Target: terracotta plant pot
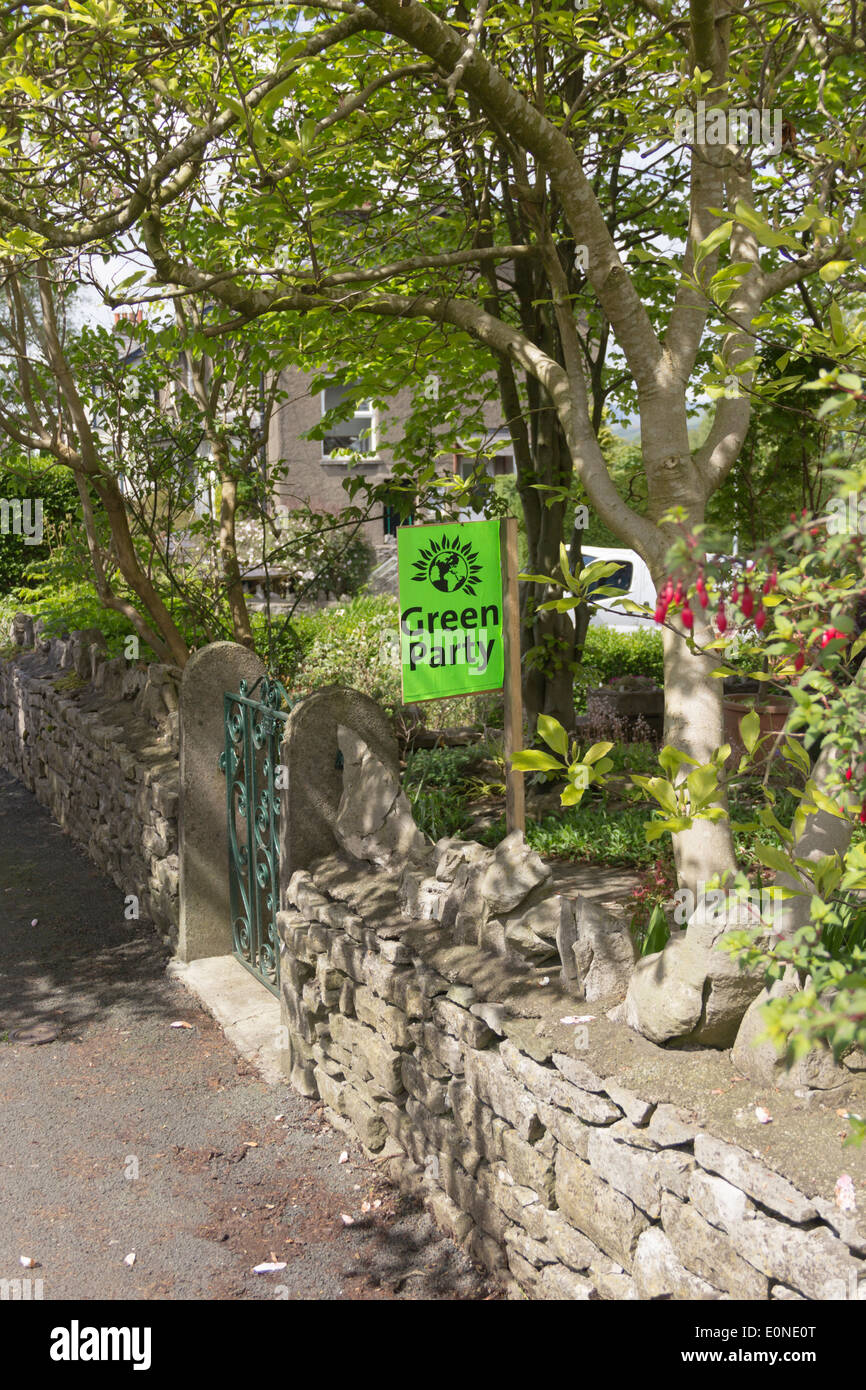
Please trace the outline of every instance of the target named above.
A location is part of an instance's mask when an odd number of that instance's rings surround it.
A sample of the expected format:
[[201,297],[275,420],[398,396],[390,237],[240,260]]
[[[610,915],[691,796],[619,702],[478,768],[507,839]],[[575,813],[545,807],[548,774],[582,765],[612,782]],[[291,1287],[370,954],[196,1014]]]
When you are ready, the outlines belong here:
[[[753,710],[758,713],[760,721],[760,737],[767,735],[773,736],[756,751],[755,760],[756,765],[763,765],[772,754],[774,738],[784,728],[794,703],[789,697],[778,695],[763,700],[756,694],[726,695],[723,700],[725,741],[731,744],[734,764],[738,761],[746,751],[739,734],[739,724],[745,714]],[[793,737],[803,737],[799,734]]]

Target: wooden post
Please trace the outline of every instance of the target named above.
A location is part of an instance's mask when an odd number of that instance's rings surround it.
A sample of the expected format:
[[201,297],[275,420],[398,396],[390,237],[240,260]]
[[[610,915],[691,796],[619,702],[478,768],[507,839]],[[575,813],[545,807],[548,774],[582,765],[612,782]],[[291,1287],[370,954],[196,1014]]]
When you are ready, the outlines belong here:
[[506,768],[506,826],[509,833],[516,829],[525,830],[524,773],[512,770],[511,756],[523,748],[523,720],[521,682],[520,620],[517,576],[518,572],[518,523],[516,518],[510,517],[501,521],[500,530],[503,588],[504,684],[504,752]]

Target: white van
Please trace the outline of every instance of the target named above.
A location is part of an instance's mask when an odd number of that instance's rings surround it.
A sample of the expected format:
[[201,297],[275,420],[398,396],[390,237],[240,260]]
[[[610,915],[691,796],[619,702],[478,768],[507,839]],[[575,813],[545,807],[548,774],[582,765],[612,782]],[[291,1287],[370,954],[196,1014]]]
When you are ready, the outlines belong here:
[[592,612],[590,625],[612,627],[625,631],[636,631],[654,626],[653,612],[656,604],[656,591],[647,565],[634,550],[608,548],[589,545],[583,550],[582,559],[585,567],[594,562],[619,562],[621,567],[617,572],[599,582],[599,587],[614,586],[621,590],[623,597],[649,607],[651,613],[645,618],[637,614],[617,610],[617,599],[609,597],[598,600],[598,606]]

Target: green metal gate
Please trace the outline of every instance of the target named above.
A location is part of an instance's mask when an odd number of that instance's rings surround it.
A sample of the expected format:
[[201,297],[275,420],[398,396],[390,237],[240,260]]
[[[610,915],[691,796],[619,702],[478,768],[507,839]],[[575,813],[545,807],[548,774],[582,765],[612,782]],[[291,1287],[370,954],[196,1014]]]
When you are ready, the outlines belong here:
[[289,696],[280,681],[263,675],[251,687],[241,679],[238,693],[224,693],[225,749],[218,762],[227,779],[227,820],[233,953],[272,993],[279,994],[279,946],[275,920],[279,905],[279,820],[281,793],[277,780],[281,743],[288,713],[300,701]]

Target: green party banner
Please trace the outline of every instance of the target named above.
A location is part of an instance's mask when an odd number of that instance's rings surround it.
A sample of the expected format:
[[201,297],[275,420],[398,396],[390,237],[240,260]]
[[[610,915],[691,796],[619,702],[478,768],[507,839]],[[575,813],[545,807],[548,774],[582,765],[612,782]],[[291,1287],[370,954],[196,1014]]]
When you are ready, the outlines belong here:
[[406,526],[397,529],[403,699],[404,703],[501,690],[504,677],[503,632],[503,604],[499,521],[491,520],[465,523]]

